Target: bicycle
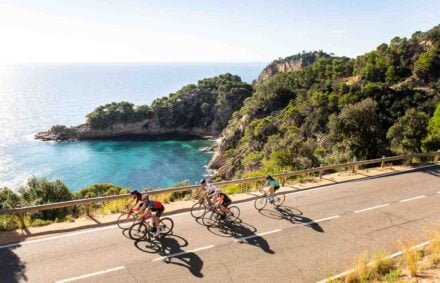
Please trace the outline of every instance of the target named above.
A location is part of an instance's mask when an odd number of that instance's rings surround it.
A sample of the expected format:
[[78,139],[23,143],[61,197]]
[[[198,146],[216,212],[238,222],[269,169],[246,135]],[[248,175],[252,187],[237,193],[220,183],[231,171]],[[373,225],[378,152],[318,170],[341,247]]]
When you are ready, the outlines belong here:
[[117,226],[121,229],[125,230],[130,228],[135,222],[136,220],[137,210],[136,210],[132,208],[122,213],[121,214],[117,219]]
[[225,215],[225,217],[224,218],[220,217],[223,215],[217,207],[212,206],[208,208],[207,209],[207,210],[203,216],[202,221],[203,225],[210,227],[218,223],[224,222],[228,222],[232,223],[236,222],[239,218],[240,214],[240,209],[236,206],[231,206],[227,207],[228,211]]
[[[149,242],[154,236],[153,232],[154,228],[153,220],[150,215],[146,220],[144,216],[139,222],[132,225],[129,229],[129,237],[134,240],[140,240],[146,238]],[[157,228],[160,232],[160,238],[161,238],[168,234],[172,233],[173,227],[174,227],[174,223],[172,219],[168,217],[164,217],[159,220],[159,224]]]
[[257,210],[261,210],[265,208],[267,204],[267,202],[269,202],[275,206],[278,207],[282,205],[284,203],[285,199],[285,194],[277,194],[273,195],[273,200],[271,201],[269,201],[269,196],[266,190],[260,189],[259,192],[263,194],[260,197],[255,200],[254,205]]
[[207,201],[203,198],[199,198],[195,204],[191,207],[191,216],[197,219],[201,218],[206,213],[208,205]]

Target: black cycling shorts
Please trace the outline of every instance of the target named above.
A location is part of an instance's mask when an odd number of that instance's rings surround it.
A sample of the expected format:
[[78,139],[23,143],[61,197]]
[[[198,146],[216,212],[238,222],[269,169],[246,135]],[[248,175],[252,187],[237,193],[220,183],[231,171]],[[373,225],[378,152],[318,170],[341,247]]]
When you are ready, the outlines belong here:
[[163,214],[164,210],[164,207],[160,207],[162,208],[151,208],[152,213],[153,212],[156,212],[155,216],[156,215],[158,217],[159,217]]
[[228,207],[231,203],[232,202],[231,199],[225,197],[222,202],[221,204],[225,207]]
[[276,190],[280,189],[280,186],[278,185],[279,186],[274,186],[274,191],[278,191]]

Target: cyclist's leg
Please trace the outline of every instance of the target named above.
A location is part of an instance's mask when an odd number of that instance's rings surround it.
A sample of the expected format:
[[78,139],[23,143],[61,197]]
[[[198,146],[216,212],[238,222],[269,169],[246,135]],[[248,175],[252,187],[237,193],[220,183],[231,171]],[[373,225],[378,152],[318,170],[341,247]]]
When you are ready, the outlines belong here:
[[269,187],[268,193],[269,191],[268,195],[271,197],[273,197],[275,191],[273,186]]
[[158,209],[155,216],[155,224],[157,228],[159,225],[160,218],[164,211],[164,207],[163,207],[159,209]]

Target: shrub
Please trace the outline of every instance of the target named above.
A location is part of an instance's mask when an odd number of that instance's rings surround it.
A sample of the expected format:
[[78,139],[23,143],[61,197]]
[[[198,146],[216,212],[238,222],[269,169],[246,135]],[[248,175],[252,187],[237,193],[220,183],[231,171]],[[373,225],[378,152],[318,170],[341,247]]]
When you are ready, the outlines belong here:
[[[38,205],[56,202],[59,202],[72,200],[72,195],[69,190],[65,184],[58,180],[50,181],[45,178],[38,179],[34,177],[31,177],[25,186],[21,187],[19,191],[26,205]],[[57,219],[62,219],[71,212],[71,208],[61,208],[59,209],[54,209],[43,211],[38,212],[31,215],[31,219],[53,220]]]
[[31,226],[36,227],[45,226],[53,223],[53,221],[49,220],[36,219],[31,222]]
[[19,227],[17,220],[18,222],[18,220],[16,216],[14,215],[3,215],[1,216],[0,217],[0,231],[2,231],[13,230]]

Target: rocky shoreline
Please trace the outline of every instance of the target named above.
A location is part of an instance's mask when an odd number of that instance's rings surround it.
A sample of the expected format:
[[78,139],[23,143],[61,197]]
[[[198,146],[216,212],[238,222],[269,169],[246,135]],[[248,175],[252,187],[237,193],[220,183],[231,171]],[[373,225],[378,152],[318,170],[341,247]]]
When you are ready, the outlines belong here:
[[[38,132],[34,137],[39,140],[46,141],[53,141],[60,142],[82,140],[94,140],[117,139],[199,139],[215,139],[219,134],[200,129],[190,129],[175,128],[175,129],[155,127],[150,127],[146,126],[150,121],[145,119],[144,121],[127,124],[116,124],[104,129],[93,129],[86,124],[70,127],[62,125],[56,125],[46,131]],[[209,150],[212,151],[211,147]]]

